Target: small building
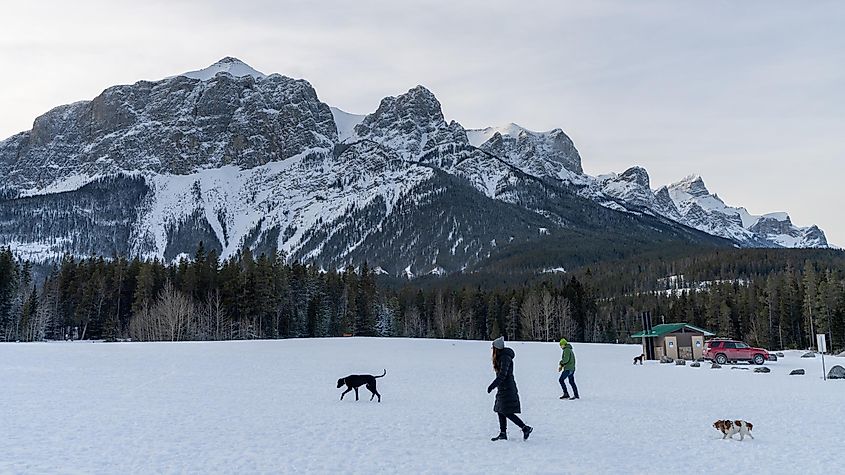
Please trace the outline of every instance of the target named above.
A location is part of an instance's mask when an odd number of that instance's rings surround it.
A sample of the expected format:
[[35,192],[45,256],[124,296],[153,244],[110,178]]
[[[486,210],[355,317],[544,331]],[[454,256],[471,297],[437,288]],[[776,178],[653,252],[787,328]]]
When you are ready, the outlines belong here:
[[703,357],[705,337],[715,336],[711,332],[686,323],[657,324],[650,329],[633,334],[631,338],[641,338],[643,342],[643,352],[649,360],[659,360],[664,356],[668,356],[674,359],[694,360]]

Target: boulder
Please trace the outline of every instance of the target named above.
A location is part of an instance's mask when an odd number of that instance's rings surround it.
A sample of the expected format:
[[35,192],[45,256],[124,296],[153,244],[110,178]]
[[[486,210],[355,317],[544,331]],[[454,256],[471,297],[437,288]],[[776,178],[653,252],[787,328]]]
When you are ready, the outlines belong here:
[[841,357],[845,357],[845,351],[842,352],[835,356]]
[[767,367],[758,367],[754,369],[754,373],[769,373],[772,371]]
[[782,352],[777,352],[775,353],[777,357],[784,357],[784,353]]
[[660,360],[660,363],[665,364],[674,362],[674,359],[670,357],[666,356],[662,356]]
[[719,369],[723,367],[717,363],[712,363],[711,365],[711,369]]
[[677,359],[679,360],[675,360],[675,364],[681,366],[686,365],[686,360],[682,359]]
[[740,367],[732,366],[731,369],[734,370],[749,370],[749,368],[744,367]]
[[698,361],[691,363],[690,366],[692,367],[696,367],[696,368],[701,366],[700,362],[696,362]]
[[807,352],[802,355],[801,358],[815,358],[816,356],[814,352],[810,351],[811,352]]
[[845,379],[845,368],[839,365],[835,365],[829,370],[827,377],[829,379]]
[[775,354],[774,353],[770,353],[768,357],[768,361],[777,361],[779,357]]
[[793,375],[803,375],[805,374],[805,370],[803,369],[794,369],[788,374]]

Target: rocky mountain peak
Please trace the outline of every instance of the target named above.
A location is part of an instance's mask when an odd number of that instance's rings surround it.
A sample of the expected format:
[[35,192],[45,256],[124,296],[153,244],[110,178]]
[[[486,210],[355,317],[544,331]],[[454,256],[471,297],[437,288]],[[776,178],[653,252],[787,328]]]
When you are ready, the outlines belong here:
[[636,184],[647,189],[650,188],[650,179],[648,173],[644,168],[637,166],[628,169],[619,175],[618,179]]
[[467,136],[470,143],[501,158],[510,164],[527,173],[537,176],[557,178],[561,179],[574,173],[579,175],[583,173],[580,156],[571,139],[560,128],[545,132],[535,132],[513,123],[502,126],[468,130]]
[[701,197],[711,195],[703,180],[699,175],[691,175],[678,182],[669,186],[674,191],[682,191],[694,197]]
[[449,124],[445,122],[440,103],[431,91],[419,84],[403,95],[385,97],[375,112],[365,117],[353,130],[357,137],[374,141],[397,151],[406,159],[417,160],[428,150],[444,144],[452,144],[467,145],[465,130],[455,122]]

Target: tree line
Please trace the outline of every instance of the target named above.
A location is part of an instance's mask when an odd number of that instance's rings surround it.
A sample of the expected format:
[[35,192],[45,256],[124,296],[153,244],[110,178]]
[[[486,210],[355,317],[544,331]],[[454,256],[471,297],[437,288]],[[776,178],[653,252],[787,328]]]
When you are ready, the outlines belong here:
[[459,284],[444,278],[439,284],[407,282],[398,285],[385,282],[366,263],[356,270],[324,271],[313,265],[287,262],[281,254],[255,256],[247,249],[224,261],[200,245],[194,257],[170,264],[159,260],[84,258],[65,257],[36,283],[30,262],[17,260],[9,249],[0,250],[0,341],[28,341],[68,339],[163,341],[320,337],[349,335],[469,339],[490,339],[503,335],[510,340],[554,341],[564,336],[575,342],[634,342],[629,335],[641,329],[640,316],[644,310],[668,322],[686,322],[709,329],[720,336],[737,338],[769,348],[804,348],[813,346],[814,333],[827,333],[832,348],[845,349],[845,264],[827,255],[792,253],[761,253],[744,251],[709,253],[672,262],[636,261],[599,265],[570,274],[546,277],[499,287]]

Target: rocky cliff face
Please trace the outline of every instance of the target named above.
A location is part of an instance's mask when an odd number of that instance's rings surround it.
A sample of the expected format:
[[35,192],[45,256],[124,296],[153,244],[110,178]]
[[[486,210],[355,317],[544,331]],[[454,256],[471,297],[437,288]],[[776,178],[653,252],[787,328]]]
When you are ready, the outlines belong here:
[[565,178],[572,174],[577,175],[583,174],[580,156],[571,139],[560,129],[540,133],[527,130],[515,124],[498,128],[490,127],[483,129],[472,130],[468,132],[472,144],[501,158],[510,164],[528,173],[538,177]]
[[7,178],[0,190],[0,246],[9,246],[33,260],[53,259],[65,254],[137,255],[172,260],[194,252],[199,241],[225,257],[247,247],[256,252],[282,252],[290,259],[313,262],[326,268],[369,263],[397,275],[439,274],[476,268],[488,260],[546,249],[535,265],[562,265],[561,259],[576,259],[672,243],[731,244],[692,228],[745,245],[826,245],[819,228],[798,229],[774,214],[763,220],[735,213],[695,179],[652,192],[647,172],[640,168],[596,178],[583,174],[580,157],[571,140],[559,129],[538,134],[516,126],[471,130],[445,120],[438,99],[422,85],[383,101],[368,116],[356,116],[325,105],[306,81],[261,73],[233,58],[225,58],[210,67],[165,79],[109,88],[93,100],[58,107],[36,119],[33,129],[0,142],[0,174]]
[[331,149],[338,137],[330,109],[318,100],[315,90],[305,81],[274,75],[259,79],[250,76],[238,77],[223,72],[207,80],[179,76],[155,82],[142,81],[132,85],[111,87],[94,99],[56,108],[37,118],[31,131],[22,133],[0,143],[0,167],[7,176],[6,187],[28,192],[37,193],[71,179],[139,171],[167,174],[185,174],[228,165],[249,168],[288,158],[311,149]]

